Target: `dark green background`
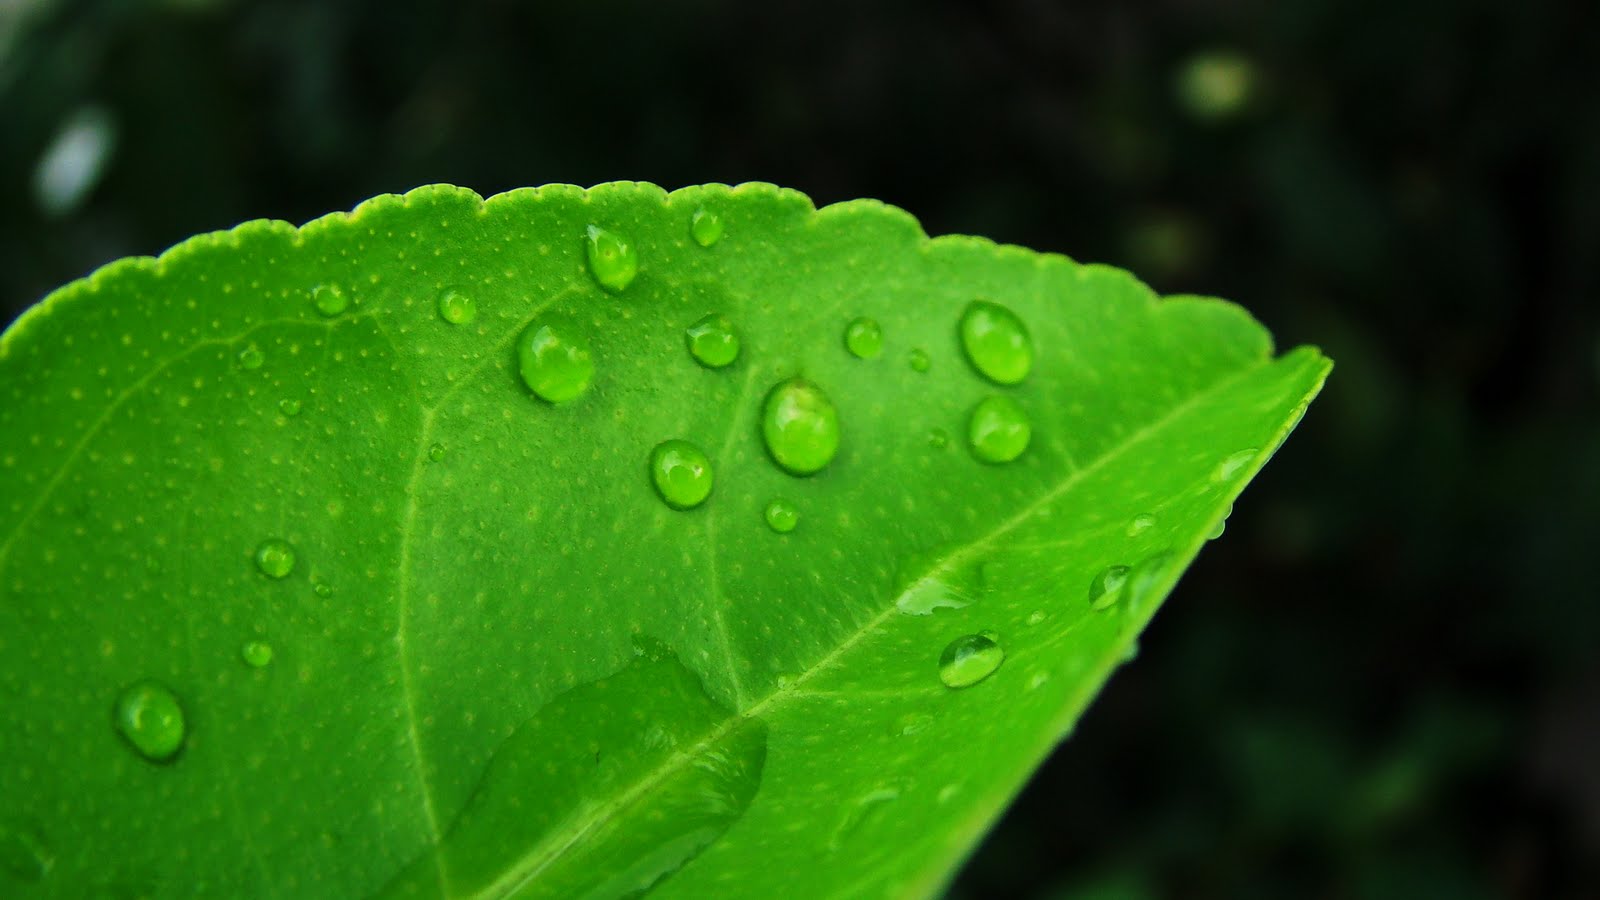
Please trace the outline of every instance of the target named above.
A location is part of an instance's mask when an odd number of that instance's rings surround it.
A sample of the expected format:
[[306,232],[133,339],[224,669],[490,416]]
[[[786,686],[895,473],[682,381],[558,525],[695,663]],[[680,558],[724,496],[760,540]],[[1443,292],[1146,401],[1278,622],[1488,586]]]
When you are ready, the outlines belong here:
[[[761,179],[804,190],[821,204],[866,195],[910,209],[931,233],[968,232],[1134,268],[1161,291],[1213,293],[1242,301],[1288,345],[1318,342],[1339,364],[1323,397],[1158,618],[1136,663],[1123,671],[965,869],[953,893],[963,897],[1592,897],[1600,895],[1600,403],[1600,7],[1456,0],[887,3],[730,3],[60,2],[27,0],[0,6],[0,321],[96,265],[260,216],[300,222],[379,193],[445,180],[488,194],[527,184],[639,179],[667,186]],[[66,120],[95,107],[116,134],[100,180],[70,208],[47,214],[35,196],[35,167]],[[1186,64],[1215,51],[1236,54],[1254,72],[1247,103],[1220,118],[1196,114],[1181,89]]]

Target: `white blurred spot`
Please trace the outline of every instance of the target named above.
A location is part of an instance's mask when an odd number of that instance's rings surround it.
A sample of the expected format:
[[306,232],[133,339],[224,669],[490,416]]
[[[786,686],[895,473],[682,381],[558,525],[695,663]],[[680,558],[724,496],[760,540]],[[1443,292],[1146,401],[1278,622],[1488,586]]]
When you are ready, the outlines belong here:
[[85,106],[73,113],[64,123],[38,162],[34,178],[34,192],[39,207],[46,216],[58,217],[72,212],[79,207],[99,181],[115,147],[116,137],[115,122],[107,111],[97,106]]

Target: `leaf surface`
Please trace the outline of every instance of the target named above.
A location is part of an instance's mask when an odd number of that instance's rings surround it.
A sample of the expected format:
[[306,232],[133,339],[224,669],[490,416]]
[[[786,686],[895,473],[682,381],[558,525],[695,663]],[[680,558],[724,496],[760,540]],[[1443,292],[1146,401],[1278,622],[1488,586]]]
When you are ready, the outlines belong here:
[[[375,200],[300,228],[268,221],[190,240],[157,259],[124,260],[55,293],[0,338],[0,698],[0,885],[7,896],[486,897],[925,896],[936,891],[1091,699],[1247,481],[1285,438],[1330,367],[1313,348],[1273,357],[1269,335],[1241,309],[1217,300],[1157,297],[1125,272],[966,237],[927,238],[905,212],[865,200],[815,210],[803,195],[765,185],[680,189],[619,183],[516,191],[489,199],[443,185]],[[792,475],[765,444],[763,414],[774,387],[800,377],[837,410],[838,449],[814,475]],[[656,447],[675,439],[703,451],[714,483],[704,503],[668,505],[651,481]],[[1027,418],[1031,437],[1013,462],[984,462],[968,445],[973,410],[996,395]],[[1025,328],[1031,364],[973,365],[962,316],[974,303]],[[947,687],[940,658],[952,641],[983,633],[1004,660],[967,687]],[[173,723],[127,700],[152,683],[182,708],[182,745],[164,761],[140,752],[126,719],[154,747]],[[525,379],[541,327],[572,351]],[[774,499],[799,514],[789,532],[766,524]],[[740,347],[726,366],[728,345],[707,315],[724,316]],[[692,498],[696,484],[669,482],[663,494]]]

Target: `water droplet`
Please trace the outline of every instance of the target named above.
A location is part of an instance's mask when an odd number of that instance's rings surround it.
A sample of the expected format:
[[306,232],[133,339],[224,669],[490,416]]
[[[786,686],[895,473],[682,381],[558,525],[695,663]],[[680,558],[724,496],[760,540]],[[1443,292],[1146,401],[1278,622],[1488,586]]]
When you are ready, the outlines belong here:
[[738,356],[740,349],[740,340],[728,319],[721,314],[711,313],[698,320],[684,332],[691,355],[700,363],[709,368],[720,368],[731,364]]
[[944,449],[949,444],[949,434],[942,429],[935,428],[928,434],[928,440],[929,446],[935,449]]
[[1009,385],[1020,383],[1029,374],[1033,360],[1033,349],[1028,333],[1020,319],[1009,308],[987,301],[977,300],[969,304],[962,315],[959,328],[963,348],[970,363],[981,375],[998,384]]
[[579,397],[588,389],[595,369],[591,348],[587,340],[568,328],[535,322],[526,327],[517,341],[519,371],[524,383],[537,395],[550,403],[564,403]]
[[923,713],[905,713],[895,718],[890,724],[888,731],[891,736],[910,736],[924,731],[933,724],[934,720],[933,716]]
[[981,594],[979,567],[973,566],[950,568],[945,563],[954,551],[946,544],[925,551],[911,554],[897,565],[898,593],[895,606],[903,614],[917,616],[932,615],[937,609],[959,609],[971,605]]
[[692,214],[690,222],[690,232],[694,241],[702,247],[710,247],[718,241],[724,232],[724,224],[720,216],[701,207]]
[[845,334],[845,344],[850,353],[861,359],[874,359],[881,354],[883,345],[881,329],[877,321],[861,316],[848,324]]
[[601,287],[612,292],[619,292],[627,288],[637,275],[638,265],[637,251],[629,240],[622,236],[594,225],[589,225],[586,234],[586,249],[588,264],[592,275]]
[[1011,397],[996,395],[981,400],[973,410],[969,422],[969,443],[975,457],[984,462],[998,464],[1013,461],[1026,450],[1031,439],[1031,424],[1022,407]]
[[1207,540],[1213,541],[1218,539],[1224,534],[1228,518],[1232,516],[1233,508],[1231,504],[1220,520],[1218,520],[1208,532],[1206,536]]
[[36,831],[16,822],[0,822],[0,868],[22,881],[33,882],[41,881],[53,866],[55,860],[54,855]]
[[798,509],[790,501],[777,497],[768,503],[764,512],[765,521],[771,530],[777,533],[785,534],[794,530],[798,523],[799,515]]
[[1241,470],[1254,460],[1259,451],[1255,448],[1250,448],[1230,454],[1218,467],[1213,475],[1213,482],[1225,482],[1231,480]]
[[1035,671],[1029,678],[1027,686],[1029,690],[1035,690],[1047,683],[1050,678],[1049,673],[1042,671]]
[[1156,524],[1156,518],[1149,514],[1141,514],[1134,517],[1130,522],[1126,530],[1128,537],[1135,537],[1143,533],[1148,530]]
[[325,317],[333,317],[339,315],[347,309],[349,302],[343,290],[336,285],[317,285],[311,293],[313,303],[317,311]]
[[921,373],[929,371],[931,364],[931,360],[928,353],[924,350],[920,348],[913,348],[908,355],[908,362],[911,368],[915,371]]
[[1134,639],[1127,644],[1119,661],[1120,664],[1126,664],[1131,662],[1138,657],[1140,650],[1140,644],[1138,640]]
[[440,443],[435,442],[431,445],[428,451],[428,457],[431,461],[436,462],[442,461],[446,455],[446,448]]
[[705,501],[713,487],[713,474],[710,462],[700,449],[687,441],[673,439],[662,442],[653,449],[650,458],[650,469],[653,482],[661,498],[671,507],[681,510],[693,508]]
[[441,319],[452,325],[463,325],[472,323],[476,319],[477,313],[475,302],[471,297],[453,289],[447,289],[440,294],[437,300],[437,312]]
[[238,363],[242,369],[249,370],[259,369],[264,364],[264,354],[253,342],[240,350],[237,356]]
[[124,690],[117,700],[114,719],[117,729],[136,751],[153,762],[164,762],[174,757],[182,747],[186,733],[184,714],[176,696],[167,688],[153,681],[146,680],[135,683]]
[[762,427],[766,447],[774,460],[791,474],[806,475],[820,471],[835,457],[839,446],[840,432],[837,412],[832,402],[819,387],[804,379],[796,377],[780,383],[769,392],[765,400]]
[[1121,591],[1129,576],[1130,568],[1124,565],[1113,565],[1101,571],[1091,582],[1088,595],[1092,609],[1103,610],[1116,603],[1121,595]]
[[861,831],[864,826],[880,817],[882,810],[901,796],[901,788],[886,785],[870,791],[858,798],[847,810],[830,838],[830,850],[837,850],[857,832]]
[[291,574],[296,562],[296,555],[291,545],[282,539],[273,538],[263,541],[256,550],[254,556],[257,567],[263,574],[275,579],[281,579]]
[[959,637],[950,642],[941,654],[939,662],[939,673],[941,681],[949,688],[963,688],[981,682],[995,672],[1004,660],[1004,652],[999,643],[998,636],[991,630]]
[[1042,623],[1047,618],[1047,614],[1043,610],[1038,610],[1031,613],[1026,620],[1029,626],[1035,626]]
[[783,691],[790,690],[796,682],[796,676],[786,673],[781,673],[775,676],[775,685],[778,690]]
[[1129,607],[1138,607],[1153,594],[1159,582],[1165,577],[1167,569],[1173,557],[1170,551],[1163,550],[1153,554],[1137,565],[1128,579],[1128,585],[1124,592],[1128,595]]
[[273,657],[273,649],[269,643],[257,640],[253,640],[245,643],[241,648],[241,657],[246,664],[253,668],[262,668],[268,665]]
[[301,410],[301,403],[298,399],[290,398],[285,398],[279,402],[278,406],[281,413],[286,416],[291,417],[297,416]]
[[319,581],[313,585],[313,593],[318,597],[324,599],[330,598],[333,594],[333,590],[329,584]]

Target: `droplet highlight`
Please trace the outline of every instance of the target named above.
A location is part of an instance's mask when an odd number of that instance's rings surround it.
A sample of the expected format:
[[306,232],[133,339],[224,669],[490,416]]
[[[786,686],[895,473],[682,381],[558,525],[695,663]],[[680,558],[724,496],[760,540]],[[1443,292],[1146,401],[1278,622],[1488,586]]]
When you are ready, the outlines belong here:
[[123,691],[116,702],[114,717],[117,730],[138,753],[153,762],[164,762],[173,758],[182,747],[186,736],[185,718],[177,697],[166,686],[147,680],[135,683]]
[[291,545],[282,539],[272,538],[261,542],[255,551],[254,558],[258,569],[265,575],[274,579],[286,578],[294,569],[296,562],[296,554]]
[[995,395],[980,401],[973,410],[969,420],[968,438],[973,455],[983,462],[997,464],[1010,462],[1018,458],[1028,448],[1031,438],[1031,424],[1024,410],[1015,400],[1007,396]]
[[968,360],[976,371],[994,383],[1008,385],[1020,383],[1029,375],[1033,361],[1033,349],[1029,333],[1020,319],[1008,308],[992,302],[977,300],[968,305],[962,315],[959,327],[962,346]]
[[1004,651],[999,642],[998,636],[991,630],[955,638],[944,648],[939,661],[939,677],[948,688],[959,689],[979,683],[993,674],[1000,666],[1004,659]]
[[1092,579],[1089,588],[1088,597],[1092,610],[1103,610],[1115,604],[1120,597],[1122,589],[1129,576],[1130,568],[1124,565],[1113,565],[1103,570]]
[[241,658],[248,666],[259,669],[269,665],[273,657],[273,648],[268,642],[253,640],[243,644],[240,651]]
[[343,290],[335,285],[325,284],[316,286],[311,293],[313,304],[316,310],[325,317],[335,317],[342,313],[348,308],[349,302]]
[[536,322],[526,327],[517,342],[519,372],[524,383],[540,398],[555,404],[569,402],[580,396],[589,388],[595,369],[591,347],[585,338],[568,327]]
[[696,361],[707,368],[722,368],[734,362],[740,351],[740,340],[730,321],[721,314],[711,313],[698,320],[684,331],[689,351]]
[[637,252],[631,241],[619,234],[591,225],[587,228],[585,245],[588,264],[591,274],[600,286],[609,292],[619,292],[627,288],[638,274]]
[[653,483],[662,500],[670,507],[681,510],[693,508],[704,502],[712,490],[714,478],[710,461],[698,447],[686,441],[674,439],[662,442],[651,451],[650,470]]
[[692,215],[690,221],[690,231],[692,239],[701,247],[708,248],[715,244],[722,236],[724,232],[724,223],[720,216],[704,208],[699,208]]
[[464,325],[472,323],[477,317],[476,303],[470,296],[453,289],[447,289],[439,295],[436,305],[438,315],[444,321],[453,325]]
[[799,512],[795,505],[786,499],[777,498],[768,503],[764,511],[764,517],[767,525],[774,532],[781,534],[786,534],[793,531],[797,526],[799,518]]
[[881,327],[876,320],[860,316],[849,323],[845,332],[845,344],[849,352],[856,357],[863,360],[876,358],[881,354],[883,347]]
[[780,383],[768,393],[765,401],[762,423],[763,436],[768,452],[781,467],[795,475],[808,475],[819,471],[830,463],[837,453],[840,440],[840,427],[836,408],[820,387],[798,376]]

